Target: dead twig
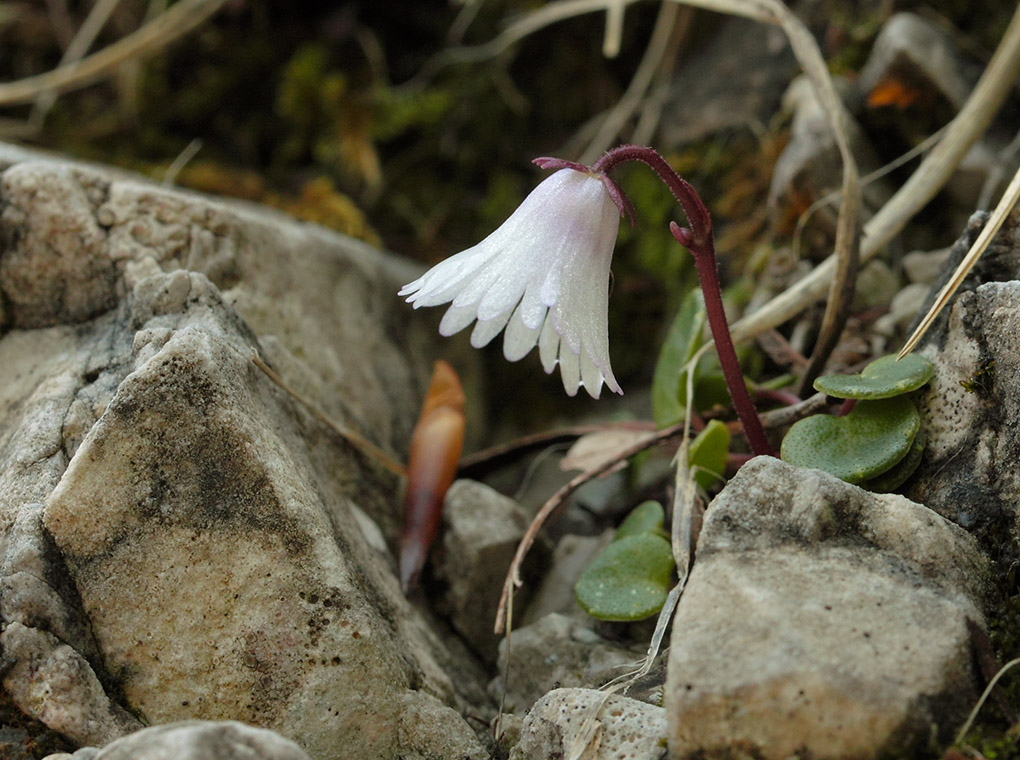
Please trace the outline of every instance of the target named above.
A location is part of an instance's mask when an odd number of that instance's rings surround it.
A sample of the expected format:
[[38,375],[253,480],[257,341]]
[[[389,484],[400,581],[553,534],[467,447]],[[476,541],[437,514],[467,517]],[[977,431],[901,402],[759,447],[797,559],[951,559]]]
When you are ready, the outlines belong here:
[[898,354],[898,358],[902,358],[916,346],[943,309],[949,302],[1001,227],[1012,210],[1020,200],[1020,170],[1014,176],[995,209],[972,246],[938,296],[928,312]]
[[654,430],[654,423],[637,421],[635,422],[609,423],[594,425],[577,425],[533,434],[487,448],[462,457],[459,465],[461,472],[477,468],[514,454],[518,454],[531,449],[580,437],[587,434],[612,430]]
[[497,634],[503,632],[507,622],[506,612],[508,600],[514,588],[519,588],[522,584],[520,569],[524,559],[534,542],[541,528],[548,519],[580,486],[610,470],[621,461],[649,448],[683,434],[686,428],[686,422],[682,422],[657,432],[647,439],[624,449],[615,457],[574,477],[545,502],[532,521],[520,542],[506,577],[497,612],[494,630]]
[[262,360],[258,353],[253,350],[252,361],[271,381],[304,406],[315,418],[366,456],[380,464],[394,474],[403,477],[406,473],[406,467],[384,451],[359,433],[331,420],[311,401],[287,385],[283,379]]
[[[940,191],[973,143],[984,133],[1020,73],[1020,7],[1018,7],[997,49],[968,100],[946,128],[945,136],[926,157],[915,172],[886,205],[864,226],[860,255],[861,263],[868,261],[878,253],[886,243],[902,230],[909,220]],[[757,310],[732,325],[731,330],[735,342],[747,341],[763,331],[776,327],[792,318],[821,296],[835,275],[836,263],[834,256],[830,256],[807,276]]]
[[32,102],[42,92],[51,91],[62,93],[88,85],[113,74],[123,63],[152,56],[197,27],[222,6],[227,0],[180,0],[157,18],[93,55],[61,66],[51,71],[9,83],[0,84],[0,105],[14,105]]

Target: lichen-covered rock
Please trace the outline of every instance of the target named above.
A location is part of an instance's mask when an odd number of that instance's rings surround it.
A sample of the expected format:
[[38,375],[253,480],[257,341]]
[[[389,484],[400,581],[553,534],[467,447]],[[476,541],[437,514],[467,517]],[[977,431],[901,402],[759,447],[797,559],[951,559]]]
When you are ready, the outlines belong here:
[[[918,398],[927,444],[924,458],[908,485],[906,494],[974,533],[996,556],[1009,549],[1007,536],[1020,527],[1020,478],[1014,465],[1020,445],[1016,421],[1020,412],[1020,268],[1020,211],[1012,212],[949,307],[945,308],[918,349],[934,363],[935,376]],[[974,240],[988,216],[976,213],[959,241],[953,247],[942,276],[932,287],[932,298]]]
[[673,621],[665,700],[673,756],[728,757],[738,750],[769,760],[804,753],[815,758],[870,758],[892,753],[903,755],[935,738],[945,740],[976,699],[968,621],[982,622],[980,603],[988,568],[972,536],[923,506],[896,495],[874,495],[818,471],[797,468],[773,458],[759,457],[745,465],[711,504],[698,544],[697,560]]
[[[590,689],[562,688],[550,692],[531,708],[521,730],[521,736],[510,755],[511,760],[554,760],[567,757],[584,757],[593,760],[659,760],[667,756],[665,711],[661,708],[619,695],[611,695]],[[579,751],[586,746],[588,750],[583,754]]]
[[146,728],[127,735],[102,748],[86,747],[71,754],[49,755],[45,760],[271,760],[309,760],[309,756],[294,743],[271,731],[232,721],[211,722],[207,721],[185,721]]
[[315,757],[329,757],[333,747],[343,743],[363,757],[391,757],[398,749],[397,730],[412,683],[451,700],[455,690],[414,625],[392,579],[362,538],[354,518],[335,497],[325,493],[302,447],[286,397],[250,361],[251,336],[204,276],[180,271],[145,279],[136,286],[125,324],[134,331],[134,369],[121,383],[102,417],[92,426],[45,505],[44,525],[62,554],[109,671],[132,708],[157,724],[191,717],[210,720],[236,719],[271,728],[296,739]]
[[919,405],[927,438],[926,456],[910,484],[910,494],[950,519],[994,542],[1020,521],[1020,476],[1015,465],[1020,444],[1016,422],[1020,417],[1020,281],[988,283],[959,296],[953,305],[942,349],[931,346],[923,351],[935,365],[935,374]]
[[[332,418],[360,429],[382,447],[398,453],[406,446],[428,374],[429,332],[391,297],[409,273],[388,255],[275,214],[157,187],[116,173],[42,159],[0,145],[0,281],[8,330],[0,340],[0,604],[5,690],[21,711],[80,744],[102,745],[141,725],[190,719],[239,720],[272,728],[298,743],[312,758],[333,758],[338,745],[356,757],[485,756],[473,732],[454,708],[488,710],[480,679],[442,644],[434,629],[403,598],[393,572],[395,562],[376,532],[372,549],[360,526],[376,523],[392,541],[398,521],[397,479],[326,429],[252,364],[254,348]],[[94,275],[103,292],[91,295],[78,282]]]
[[[399,451],[406,447],[431,370],[430,347],[435,345],[434,329],[393,296],[400,285],[418,275],[415,265],[324,229],[294,221],[271,209],[213,199],[156,185],[125,173],[53,158],[0,143],[0,239],[4,248],[0,263],[0,287],[6,307],[3,324],[21,328],[80,323],[110,310],[145,276],[184,268],[206,275],[259,338],[263,355],[297,391],[312,399],[330,418],[365,431],[386,450]],[[364,490],[364,505],[392,540],[399,531],[399,503]],[[337,485],[348,487],[365,475],[360,457],[344,457],[333,465]]]

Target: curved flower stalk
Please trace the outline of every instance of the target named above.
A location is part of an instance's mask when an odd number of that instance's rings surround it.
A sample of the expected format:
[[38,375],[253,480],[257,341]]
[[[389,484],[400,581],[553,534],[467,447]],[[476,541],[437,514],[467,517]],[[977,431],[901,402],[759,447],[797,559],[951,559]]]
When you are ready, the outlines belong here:
[[503,354],[508,361],[518,361],[538,345],[542,366],[548,374],[559,364],[564,390],[573,397],[581,386],[593,397],[598,399],[603,383],[614,392],[623,393],[610,367],[608,331],[608,307],[610,266],[621,214],[629,208],[620,190],[604,175],[580,165],[554,159],[536,159],[540,167],[560,169],[543,181],[499,228],[480,243],[445,260],[399,291],[416,308],[450,303],[438,329],[447,337],[474,323],[471,345],[482,348],[503,331]]
[[533,162],[546,169],[559,169],[532,192],[504,224],[481,243],[447,259],[398,291],[416,308],[451,303],[440,324],[440,334],[451,335],[476,322],[470,341],[476,347],[484,346],[503,330],[505,357],[512,362],[525,357],[537,343],[545,372],[550,373],[559,363],[565,392],[574,396],[581,385],[596,399],[603,384],[618,393],[622,392],[611,370],[608,349],[608,277],[620,216],[634,214],[629,200],[607,174],[623,163],[642,162],[655,171],[677,199],[687,218],[688,228],[670,222],[671,234],[693,255],[705,297],[707,315],[727,385],[753,453],[774,455],[743,379],[726,320],[718,278],[710,214],[694,189],[652,148],[625,144],[607,152],[591,167],[559,159],[541,157]]

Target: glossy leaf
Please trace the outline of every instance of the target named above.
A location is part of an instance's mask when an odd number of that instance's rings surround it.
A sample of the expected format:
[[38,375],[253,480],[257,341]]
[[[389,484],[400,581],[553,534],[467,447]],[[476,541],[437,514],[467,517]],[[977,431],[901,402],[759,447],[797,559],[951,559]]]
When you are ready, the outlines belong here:
[[685,414],[687,373],[682,370],[701,345],[706,316],[703,298],[699,290],[695,288],[685,297],[663,344],[656,364],[652,385],[652,412],[656,425],[662,428],[681,422]]
[[909,452],[920,425],[920,419],[916,407],[908,397],[902,395],[886,399],[859,402],[849,414],[843,417],[817,415],[801,420],[793,425],[782,442],[781,456],[784,460],[794,465],[822,470],[853,484],[874,478],[889,470]]
[[665,602],[672,580],[674,562],[669,541],[662,537],[651,533],[637,533],[612,542],[587,568],[575,586],[575,595],[580,606],[591,616],[602,620],[619,621],[641,620],[657,613]]
[[847,399],[882,399],[910,392],[919,388],[928,382],[934,374],[934,367],[928,359],[916,353],[912,353],[899,360],[893,355],[884,356],[868,364],[859,375],[834,375],[819,377],[814,382],[814,388],[831,396]]
[[710,420],[706,426],[691,443],[688,453],[688,465],[695,470],[695,479],[699,486],[706,490],[714,483],[721,478],[726,466],[731,437],[726,425],[718,420]]
[[617,541],[628,536],[647,533],[665,536],[664,525],[665,513],[661,504],[656,501],[650,500],[642,503],[632,510],[617,529],[614,540]]

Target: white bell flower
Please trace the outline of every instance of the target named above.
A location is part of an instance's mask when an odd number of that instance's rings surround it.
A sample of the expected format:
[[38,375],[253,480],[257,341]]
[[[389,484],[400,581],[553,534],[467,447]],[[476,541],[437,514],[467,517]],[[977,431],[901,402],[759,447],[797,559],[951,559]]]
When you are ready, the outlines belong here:
[[594,399],[599,397],[603,383],[615,393],[622,393],[610,366],[608,331],[608,308],[610,265],[625,199],[604,174],[558,160],[538,160],[539,165],[560,169],[539,184],[503,225],[478,244],[443,261],[398,292],[416,308],[450,303],[438,330],[447,337],[475,322],[470,344],[480,349],[503,331],[503,354],[509,362],[522,359],[537,343],[542,364],[548,374],[559,364],[564,390],[573,397],[581,385]]

